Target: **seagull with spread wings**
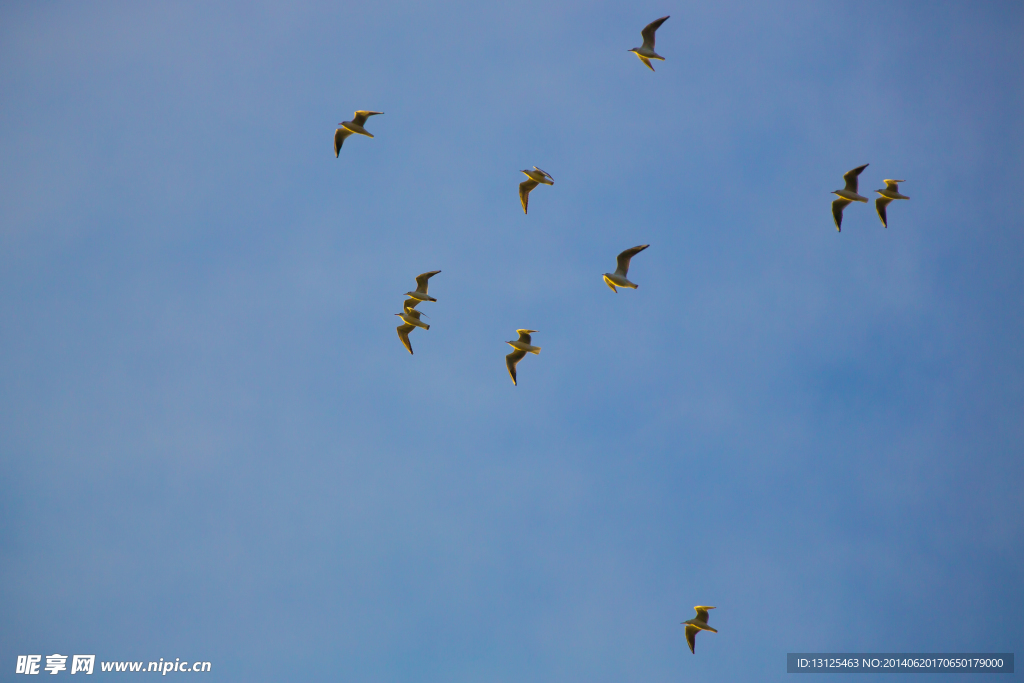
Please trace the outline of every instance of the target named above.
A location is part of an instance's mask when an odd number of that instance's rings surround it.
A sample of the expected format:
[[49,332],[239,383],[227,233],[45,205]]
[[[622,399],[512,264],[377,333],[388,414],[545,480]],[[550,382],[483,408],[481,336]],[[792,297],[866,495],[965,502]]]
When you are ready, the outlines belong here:
[[429,279],[442,271],[438,270],[420,274],[416,278],[417,287],[416,290],[408,292],[404,295],[419,301],[425,301],[436,302],[436,299],[428,294]]
[[524,214],[528,213],[527,209],[529,198],[529,193],[540,184],[553,185],[553,177],[549,174],[535,166],[534,171],[522,170],[521,172],[527,175],[528,179],[519,184],[519,193]]
[[843,177],[846,184],[844,189],[831,192],[839,197],[832,202],[832,212],[837,229],[837,231],[841,231],[841,227],[843,212],[847,205],[855,201],[860,202],[867,203],[868,199],[858,194],[858,175],[870,164],[865,164],[847,172]]
[[540,354],[541,347],[531,345],[531,333],[536,333],[536,330],[522,329],[516,329],[519,336],[518,340],[505,342],[513,347],[514,351],[506,355],[506,364],[514,385],[517,385],[517,374],[516,367],[520,360],[524,358],[527,353]]
[[649,68],[654,71],[650,61],[652,59],[664,61],[664,58],[655,52],[655,32],[670,16],[666,16],[649,23],[642,31],[643,43],[641,47],[629,49]]
[[887,205],[895,200],[910,200],[907,196],[900,194],[898,184],[907,181],[901,180],[884,179],[884,182],[887,188],[875,191],[881,196],[875,200],[876,209],[883,226],[887,229]]
[[699,631],[704,630],[716,633],[718,631],[708,625],[708,610],[715,609],[713,606],[695,606],[696,617],[692,619],[681,623],[686,625],[685,633],[691,652],[695,654],[695,636]]
[[649,245],[645,244],[628,249],[620,253],[617,258],[617,270],[613,273],[607,273],[603,274],[603,278],[606,284],[611,288],[613,292],[617,293],[617,287],[635,289],[639,286],[627,279],[627,275],[632,257],[649,247]]
[[359,110],[354,112],[354,118],[350,121],[346,121],[339,123],[339,128],[335,131],[334,146],[337,159],[345,139],[352,134],[360,134],[371,138],[375,137],[364,128],[367,118],[370,116],[383,114],[383,112]]

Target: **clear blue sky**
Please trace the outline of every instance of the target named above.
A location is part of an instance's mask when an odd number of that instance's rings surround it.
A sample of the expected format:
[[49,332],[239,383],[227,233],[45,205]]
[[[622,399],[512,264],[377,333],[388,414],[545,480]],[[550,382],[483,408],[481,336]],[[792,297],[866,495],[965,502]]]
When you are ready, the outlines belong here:
[[[1019,2],[572,3],[528,0],[517,3],[3,3],[0,10],[0,681],[12,679],[17,654],[96,654],[99,660],[209,659],[216,681],[561,682],[784,680],[786,652],[1024,652],[1024,8]],[[867,162],[860,189],[872,197],[884,178],[906,179],[884,230],[871,204],[850,206],[840,235],[829,208],[844,171]],[[414,331],[411,357],[395,335],[396,313],[416,274],[433,269],[430,332]],[[646,243],[629,273],[640,289],[613,294],[600,280],[623,248]],[[543,353],[524,359],[514,388],[503,365],[517,327],[534,328]],[[351,137],[335,160],[332,131],[357,108],[385,111],[367,124],[376,138]],[[629,53],[646,23],[664,14],[654,74]],[[718,606],[691,656],[680,625],[698,603]],[[555,176],[521,213],[516,187],[533,164]]]

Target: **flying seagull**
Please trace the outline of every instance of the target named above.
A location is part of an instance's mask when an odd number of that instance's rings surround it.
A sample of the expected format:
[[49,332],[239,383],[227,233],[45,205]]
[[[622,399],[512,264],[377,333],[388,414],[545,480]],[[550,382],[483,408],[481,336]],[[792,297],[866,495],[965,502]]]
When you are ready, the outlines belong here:
[[696,617],[692,619],[681,623],[686,624],[685,635],[692,653],[695,653],[695,636],[699,631],[704,630],[716,633],[718,631],[708,625],[708,614],[707,610],[716,609],[712,606],[695,606]]
[[415,291],[406,292],[406,295],[419,301],[427,301],[436,302],[435,298],[428,295],[429,279],[442,271],[432,271],[420,274],[416,278],[417,287]]
[[620,253],[617,258],[617,270],[613,273],[607,273],[603,274],[603,278],[606,284],[611,288],[613,292],[617,293],[616,287],[635,289],[639,286],[627,279],[627,275],[630,264],[631,258],[650,246],[645,244],[628,249]]
[[527,352],[535,354],[540,354],[541,347],[531,345],[531,333],[536,333],[536,330],[522,329],[516,329],[519,336],[518,340],[505,342],[514,348],[514,351],[510,353],[506,356],[506,364],[514,385],[517,385],[517,378],[516,367],[520,360],[524,358]]
[[842,214],[847,205],[854,201],[867,203],[868,199],[858,194],[858,175],[870,164],[865,164],[847,172],[843,177],[846,183],[845,188],[841,190],[833,191],[839,198],[832,202],[832,212],[838,232],[841,231]]
[[345,121],[338,124],[340,127],[335,131],[334,146],[337,159],[345,139],[350,135],[354,133],[373,138],[374,136],[363,127],[368,117],[375,115],[383,114],[383,112],[359,110],[354,112],[354,118],[350,121]]
[[885,179],[886,188],[883,190],[876,190],[880,197],[875,200],[876,209],[883,226],[887,228],[887,206],[891,201],[900,199],[909,200],[907,196],[900,194],[898,188],[898,183],[905,182],[905,180],[897,180]]
[[524,214],[528,214],[527,210],[529,198],[529,194],[538,184],[553,185],[553,178],[549,174],[535,166],[534,171],[522,170],[521,172],[527,175],[528,179],[519,184],[519,193]]
[[649,23],[642,31],[643,43],[641,47],[630,49],[649,69],[654,70],[649,60],[654,59],[664,61],[664,58],[655,52],[655,32],[670,16],[666,16]]

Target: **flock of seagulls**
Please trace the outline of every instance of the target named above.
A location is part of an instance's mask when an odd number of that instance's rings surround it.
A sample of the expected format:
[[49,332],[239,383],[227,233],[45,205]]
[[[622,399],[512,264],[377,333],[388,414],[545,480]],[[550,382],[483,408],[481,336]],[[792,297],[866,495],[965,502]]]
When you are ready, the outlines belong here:
[[403,304],[403,311],[394,315],[401,317],[403,324],[396,328],[399,338],[411,355],[413,352],[408,334],[418,327],[426,330],[430,330],[430,325],[421,321],[421,312],[416,310],[416,306],[423,301],[436,302],[436,299],[428,294],[429,284],[429,279],[442,271],[438,270],[422,273],[416,277],[417,288],[404,294],[408,297]]
[[[415,308],[422,302],[437,302],[428,292],[430,278],[442,271],[437,270],[423,273],[416,277],[417,288],[407,293],[402,312],[394,314],[403,321],[396,329],[400,340],[409,353],[414,354],[408,335],[417,328],[429,330],[431,326],[421,320],[422,313]],[[858,193],[859,176],[869,164],[865,164],[844,173],[845,187],[832,193],[838,196],[832,203],[832,213],[837,230],[841,231],[844,209],[850,204],[856,202],[868,203],[868,199]],[[514,349],[506,357],[506,366],[513,383],[517,386],[517,365],[528,354],[540,355],[541,347],[532,344],[532,336],[537,330],[517,329],[518,339],[505,342]],[[650,246],[645,244],[624,250],[617,257],[616,270],[612,273],[603,273],[603,280],[613,292],[618,293],[618,288],[637,289],[638,285],[630,281],[627,276],[632,258]],[[375,137],[364,128],[368,118],[384,112],[356,110],[352,120],[341,122],[335,133],[334,147],[337,158],[346,138],[353,134]],[[640,32],[644,43],[639,47],[629,49],[653,72],[652,60],[665,61],[655,50],[655,33],[670,16],[665,16],[650,23]],[[533,170],[521,170],[528,178],[519,184],[519,195],[524,214],[528,213],[529,194],[539,185],[554,185],[553,176],[534,165]],[[695,605],[696,617],[681,623],[686,625],[685,636],[691,652],[695,654],[695,638],[699,631],[718,632],[708,625],[708,611],[716,607]],[[876,209],[883,226],[887,228],[887,205],[893,201],[910,199],[899,192],[898,184],[906,181],[885,179],[885,189],[875,191],[881,196],[875,200]]]
[[[843,177],[845,181],[845,188],[832,192],[839,197],[832,202],[832,212],[837,231],[841,231],[844,209],[853,202],[867,203],[869,199],[858,194],[859,175],[870,164],[865,164],[847,172]],[[875,201],[877,213],[884,227],[887,228],[887,213],[886,208],[892,201],[900,199],[909,200],[907,196],[900,194],[898,190],[898,184],[907,181],[884,179],[887,188],[875,191],[881,196]]]

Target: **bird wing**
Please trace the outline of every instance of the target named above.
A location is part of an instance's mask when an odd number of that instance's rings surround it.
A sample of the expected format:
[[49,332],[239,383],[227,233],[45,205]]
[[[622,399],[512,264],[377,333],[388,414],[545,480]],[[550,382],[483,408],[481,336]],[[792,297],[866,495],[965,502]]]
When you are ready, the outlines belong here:
[[865,164],[847,172],[843,177],[846,183],[845,190],[857,193],[858,191],[858,177],[860,174],[869,164]]
[[706,624],[708,621],[709,616],[708,611],[710,609],[714,609],[714,607],[700,606],[695,606],[694,608],[698,619],[702,621]]
[[344,141],[352,133],[343,127],[339,127],[336,131],[334,139],[334,147],[336,155],[336,159],[338,157]]
[[650,70],[655,71],[650,61],[647,57],[640,55],[638,55],[639,58]]
[[876,210],[884,228],[887,228],[887,205],[894,200],[884,197],[879,197],[875,202]]
[[630,264],[631,258],[648,247],[650,245],[641,245],[626,250],[620,253],[617,258],[617,267],[616,274],[626,277]]
[[832,212],[836,226],[838,231],[841,231],[841,228],[843,209],[853,201],[840,197],[832,202]]
[[362,110],[356,110],[352,122],[360,126],[363,126],[369,116],[383,114],[383,112],[370,111]]
[[416,327],[408,324],[403,324],[396,328],[399,337],[406,349],[413,355],[413,352],[408,334]]
[[643,38],[643,48],[645,48],[653,51],[655,46],[655,33],[660,26],[670,17],[666,16],[649,23],[642,31],[641,34]]
[[517,386],[517,379],[516,366],[521,359],[525,357],[526,353],[527,352],[517,349],[506,355],[506,365],[515,386]]
[[887,189],[898,192],[898,184],[902,182],[907,182],[904,180],[885,179],[883,182],[886,184]]
[[541,173],[553,182],[553,178],[550,174],[543,170],[538,167],[534,166],[533,168]]
[[416,277],[417,289],[416,291],[424,294],[428,294],[428,280],[433,276],[441,272],[440,270],[423,273]]
[[420,302],[420,300],[409,298],[404,301],[403,306],[404,310],[407,312],[414,309]]
[[691,652],[695,654],[695,637],[700,629],[692,625],[687,625],[685,631],[686,639],[689,645]]
[[517,333],[520,335],[518,341],[527,344],[531,344],[531,333],[537,332],[535,330],[517,329]]
[[524,214],[528,213],[527,209],[528,209],[529,194],[539,183],[532,179],[527,179],[519,184],[519,193],[522,206],[524,210]]

